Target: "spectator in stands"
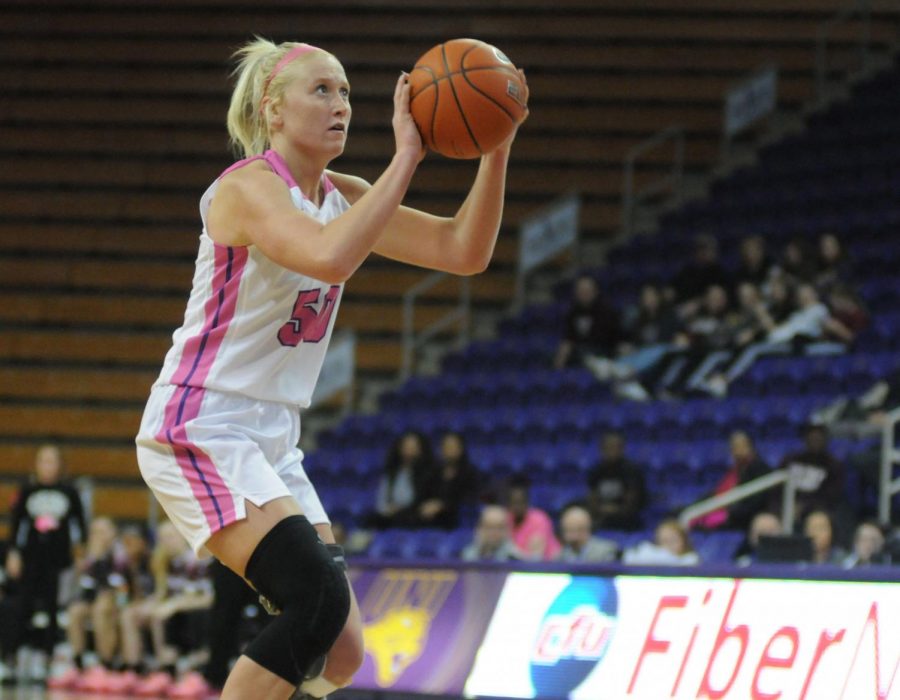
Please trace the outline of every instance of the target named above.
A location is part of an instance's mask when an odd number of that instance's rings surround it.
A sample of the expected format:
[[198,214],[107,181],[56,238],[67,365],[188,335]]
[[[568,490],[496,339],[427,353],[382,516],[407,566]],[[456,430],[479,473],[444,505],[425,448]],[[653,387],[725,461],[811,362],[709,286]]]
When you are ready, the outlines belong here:
[[432,467],[432,453],[429,441],[423,434],[415,431],[407,431],[396,440],[390,449],[385,463],[384,472],[378,484],[375,512],[369,516],[369,521],[372,526],[380,529],[415,526],[417,518],[416,506]]
[[590,513],[585,506],[578,503],[573,503],[564,508],[560,516],[560,534],[563,547],[558,556],[560,561],[569,562],[606,562],[615,561],[618,557],[618,547],[615,542],[597,537],[592,535],[593,525]]
[[803,428],[804,448],[783,458],[780,468],[790,469],[797,479],[796,512],[801,516],[815,508],[826,509],[832,513],[841,511],[844,503],[845,475],[844,465],[829,451],[829,439],[827,429],[823,426],[809,424]]
[[826,320],[823,327],[826,339],[848,346],[852,345],[855,341],[857,336],[866,328],[869,322],[869,316],[861,300],[851,287],[839,282],[832,285],[828,295],[828,304],[830,315]]
[[[168,623],[179,615],[195,611],[209,609],[212,603],[212,588],[208,573],[210,560],[198,558],[172,524],[168,520],[159,526],[157,533],[158,541],[151,558],[151,567],[154,578],[154,592],[151,597],[128,605],[121,613],[122,657],[126,672],[110,680],[106,687],[109,692],[143,695],[164,695],[172,685],[177,655],[166,633]],[[156,671],[143,678],[138,677],[143,671],[143,630],[150,631]]]
[[821,339],[824,335],[826,322],[830,316],[828,308],[821,300],[815,287],[810,284],[800,284],[796,292],[796,309],[787,320],[775,327],[768,335],[767,341],[774,344],[796,342],[794,341],[807,342]]
[[884,531],[878,522],[873,520],[865,520],[858,525],[855,532],[853,544],[853,551],[843,562],[844,566],[848,568],[861,567],[876,564],[883,564],[890,563],[885,550],[886,539]]
[[487,505],[482,509],[476,530],[474,541],[463,550],[461,556],[464,561],[515,561],[524,558],[522,554],[513,543],[510,536],[509,515],[504,507],[497,505]]
[[561,546],[555,536],[552,521],[545,511],[530,505],[530,482],[526,477],[518,476],[511,479],[507,487],[507,503],[509,528],[513,544],[526,558],[540,560],[553,560],[558,554]]
[[710,287],[717,286],[727,288],[731,279],[719,260],[718,243],[714,237],[709,235],[699,235],[694,238],[692,260],[681,269],[672,281],[675,295],[675,301],[679,306],[680,312],[686,317],[690,317],[700,308],[702,299]]
[[424,482],[417,507],[418,524],[424,527],[436,527],[450,530],[459,527],[460,513],[463,506],[475,502],[478,486],[478,474],[470,461],[463,436],[455,432],[448,432],[442,437],[438,462],[428,478]]
[[765,242],[762,236],[754,235],[743,239],[740,244],[740,262],[735,275],[735,281],[737,285],[748,283],[755,287],[761,287],[768,282],[772,269],[773,263],[766,250]]
[[588,486],[589,490],[587,502],[593,523],[597,528],[633,530],[639,529],[642,525],[641,512],[646,503],[646,490],[643,469],[625,457],[625,438],[620,432],[610,431],[603,436],[600,446],[600,461],[588,474]]
[[564,332],[553,363],[556,368],[579,366],[591,357],[608,361],[615,358],[620,344],[623,340],[618,312],[605,302],[598,290],[596,281],[591,275],[583,274],[576,279],[574,287],[573,300],[565,319]]
[[685,323],[681,331],[675,338],[675,348],[668,351],[662,360],[650,370],[641,375],[641,383],[649,390],[664,398],[681,394],[688,388],[692,388],[699,383],[706,372],[706,359],[715,353],[728,352],[733,342],[733,325],[730,315],[730,307],[728,295],[724,286],[714,285],[707,289],[700,307]]
[[818,239],[818,252],[814,284],[821,295],[827,296],[836,285],[852,281],[853,277],[851,264],[839,239],[834,233],[825,233]]
[[750,522],[746,538],[735,554],[735,563],[741,566],[746,566],[756,562],[760,538],[764,536],[774,537],[782,534],[782,526],[781,519],[773,513],[768,511],[761,511],[755,515]]
[[[117,530],[111,519],[98,516],[91,521],[85,555],[76,565],[77,590],[74,601],[68,606],[67,638],[71,649],[74,667],[62,674],[48,679],[48,687],[56,689],[76,689],[89,692],[99,692],[105,689],[108,674],[112,671],[118,649],[118,607],[117,596],[128,593],[127,571],[121,559],[115,556]],[[84,671],[84,654],[87,648],[87,636],[89,626],[93,631],[94,647],[100,664]]]
[[154,588],[154,583],[150,557],[149,544],[146,532],[142,527],[130,525],[122,528],[119,540],[120,548],[118,558],[121,562],[127,577],[127,595],[126,604],[131,601],[142,600],[152,595]]
[[653,542],[645,541],[632,548],[626,549],[623,555],[623,562],[627,564],[646,565],[697,565],[700,561],[699,556],[694,549],[687,532],[680,524],[677,519],[671,518],[662,521],[655,530]]
[[813,563],[820,564],[842,564],[847,557],[847,553],[835,544],[835,535],[832,517],[827,510],[817,508],[808,512],[803,521],[803,533],[812,540],[813,550]]
[[21,594],[21,627],[24,637],[18,644],[34,650],[28,673],[31,680],[42,681],[46,678],[46,664],[51,655],[59,633],[57,619],[60,573],[73,563],[73,548],[84,543],[85,529],[82,505],[78,492],[64,479],[62,454],[56,445],[40,446],[36,455],[33,480],[21,489],[11,514],[11,537],[6,562],[6,570],[9,577],[16,580]]
[[815,261],[807,243],[804,239],[798,237],[792,239],[786,244],[777,267],[778,272],[785,277],[787,282],[791,285],[811,282],[815,279],[816,269]]
[[[770,468],[758,455],[753,440],[746,432],[739,430],[732,433],[729,440],[731,463],[713,491],[712,495],[724,494],[737,487],[769,473]],[[714,511],[693,521],[691,526],[714,530],[720,528],[747,529],[752,517],[766,506],[768,495],[758,494],[735,503],[730,506]]]

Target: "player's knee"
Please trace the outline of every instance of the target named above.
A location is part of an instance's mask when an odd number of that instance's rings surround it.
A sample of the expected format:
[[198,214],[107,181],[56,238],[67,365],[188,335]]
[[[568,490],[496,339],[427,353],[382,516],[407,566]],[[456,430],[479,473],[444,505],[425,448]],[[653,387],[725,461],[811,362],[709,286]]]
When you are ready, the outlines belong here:
[[324,674],[329,681],[340,687],[348,686],[356,673],[363,664],[365,655],[363,637],[360,626],[348,623],[330,650]]
[[278,523],[260,542],[247,564],[246,575],[258,591],[283,611],[281,624],[290,638],[285,640],[290,651],[293,669],[288,669],[285,661],[269,657],[269,652],[261,651],[263,658],[254,658],[258,663],[287,679],[296,672],[302,676],[315,660],[329,650],[344,628],[350,608],[349,587],[343,572],[333,561],[326,547],[319,539],[315,530],[304,516],[289,516]]

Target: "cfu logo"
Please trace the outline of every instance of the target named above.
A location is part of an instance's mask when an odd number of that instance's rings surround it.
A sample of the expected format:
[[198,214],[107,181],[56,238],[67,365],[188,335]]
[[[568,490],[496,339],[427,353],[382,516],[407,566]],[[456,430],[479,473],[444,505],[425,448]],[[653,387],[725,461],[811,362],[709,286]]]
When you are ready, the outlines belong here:
[[618,606],[617,593],[612,579],[588,577],[573,577],[572,582],[558,595],[545,614],[533,647],[531,657],[531,678],[537,697],[567,697],[569,693],[584,681],[606,654],[615,631]]

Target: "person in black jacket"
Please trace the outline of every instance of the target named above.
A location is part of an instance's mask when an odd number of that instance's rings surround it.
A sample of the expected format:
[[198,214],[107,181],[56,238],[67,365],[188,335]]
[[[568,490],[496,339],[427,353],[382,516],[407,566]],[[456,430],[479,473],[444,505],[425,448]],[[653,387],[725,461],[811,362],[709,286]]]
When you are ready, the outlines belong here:
[[586,359],[595,358],[614,359],[617,355],[620,343],[624,340],[618,312],[604,300],[598,289],[596,280],[590,275],[582,274],[575,281],[572,303],[565,317],[563,334],[554,359],[554,365],[557,369],[580,366]]
[[[31,680],[43,680],[46,675],[44,663],[50,656],[59,634],[57,622],[57,604],[60,573],[73,563],[73,546],[85,544],[85,526],[82,504],[76,489],[63,478],[63,463],[59,448],[54,445],[44,445],[37,451],[33,479],[21,489],[12,510],[10,543],[5,565],[9,577],[16,580],[21,594],[22,635],[17,646],[27,646],[39,651],[38,662],[32,665]],[[39,653],[46,655],[42,663]]]
[[448,432],[442,437],[438,462],[432,470],[430,476],[424,483],[417,508],[419,524],[424,527],[436,527],[450,530],[459,527],[461,510],[464,505],[475,501],[478,476],[477,471],[470,463],[463,436],[455,432]]
[[587,501],[594,525],[598,528],[635,530],[640,528],[642,524],[641,512],[646,503],[647,495],[645,482],[642,468],[625,457],[625,438],[621,433],[614,431],[604,434],[600,445],[601,459],[588,475],[588,485],[589,491]]

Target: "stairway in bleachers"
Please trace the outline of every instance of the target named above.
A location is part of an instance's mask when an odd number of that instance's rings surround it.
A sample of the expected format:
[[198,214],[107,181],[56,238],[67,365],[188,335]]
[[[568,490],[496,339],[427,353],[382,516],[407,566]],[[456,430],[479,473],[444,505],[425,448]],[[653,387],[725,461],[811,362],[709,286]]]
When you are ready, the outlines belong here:
[[[300,39],[323,45],[343,60],[354,87],[354,122],[348,150],[337,166],[374,180],[390,156],[390,91],[397,71],[439,40],[468,34],[497,44],[529,72],[533,112],[519,139],[511,166],[507,216],[494,267],[474,282],[476,302],[499,305],[510,297],[515,225],[538,205],[573,187],[584,193],[583,235],[599,240],[618,225],[622,154],[642,139],[673,122],[687,127],[689,168],[702,171],[717,155],[723,89],[767,60],[781,68],[781,103],[792,109],[812,94],[812,56],[816,26],[843,3],[836,0],[755,0],[733,4],[709,0],[520,0],[490,4],[444,0],[302,3],[268,0],[250,4],[229,0],[172,4],[161,0],[74,2],[67,0],[9,0],[0,9],[0,333],[0,464],[5,478],[27,471],[36,442],[50,437],[66,443],[71,473],[95,475],[130,486],[98,500],[99,510],[124,517],[142,517],[147,498],[139,487],[131,443],[144,397],[183,310],[198,233],[197,200],[209,181],[229,162],[224,132],[228,54],[255,31],[279,39]],[[339,324],[360,330],[359,368],[384,375],[396,370],[399,360],[399,295],[418,275],[378,259],[351,281]],[[461,198],[475,166],[431,157],[421,166],[408,203],[448,213]],[[852,28],[839,37],[837,63],[851,56]],[[876,24],[874,38],[879,47],[892,38],[889,24]],[[422,319],[449,302],[437,295]]]

